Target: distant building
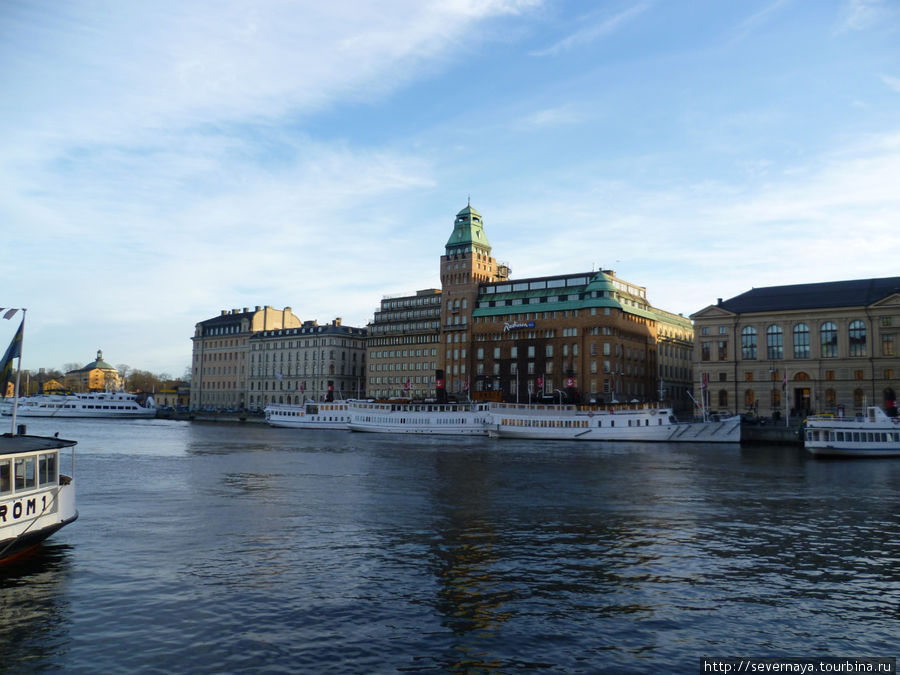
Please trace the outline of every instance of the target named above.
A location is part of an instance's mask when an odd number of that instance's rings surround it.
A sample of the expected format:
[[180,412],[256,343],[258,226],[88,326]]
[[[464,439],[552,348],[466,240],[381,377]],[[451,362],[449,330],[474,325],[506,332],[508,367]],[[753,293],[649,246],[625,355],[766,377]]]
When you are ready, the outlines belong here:
[[402,397],[427,398],[435,396],[435,374],[438,364],[438,351],[440,344],[441,291],[436,289],[426,289],[407,296],[385,296],[368,327],[367,354],[367,396],[379,398]]
[[301,321],[292,312],[290,306],[280,310],[270,306],[256,306],[254,310],[243,309],[222,310],[220,315],[196,324],[193,343],[190,409],[201,409],[209,407],[243,409],[248,405],[249,337],[257,332],[301,327]]
[[247,406],[251,408],[264,408],[268,403],[299,404],[307,400],[319,401],[361,397],[365,390],[366,329],[342,325],[341,319],[337,318],[328,324],[320,325],[315,321],[305,321],[298,327],[257,331],[249,336],[249,360]]
[[368,394],[377,398],[398,397],[426,398],[436,396],[436,373],[449,397],[527,402],[541,397],[587,402],[655,401],[661,398],[678,409],[691,406],[688,395],[692,386],[693,328],[688,318],[651,307],[645,288],[620,279],[610,270],[511,280],[510,266],[494,258],[481,214],[469,204],[455,215],[452,231],[440,260],[441,289],[421,290],[414,295],[384,298],[368,331]]
[[93,391],[116,390],[124,386],[124,380],[115,368],[103,360],[102,350],[97,350],[96,359],[82,368],[70,371],[65,374],[65,381],[66,387],[74,391]]
[[156,406],[163,408],[170,407],[168,408],[188,407],[190,399],[190,383],[178,382],[172,386],[158,390],[153,395]]
[[696,328],[694,395],[706,394],[712,409],[755,413],[766,416],[786,410],[798,414],[813,412],[851,415],[862,411],[865,404],[883,405],[889,413],[894,413],[900,363],[900,277],[893,277],[757,288],[705,308],[692,315]]

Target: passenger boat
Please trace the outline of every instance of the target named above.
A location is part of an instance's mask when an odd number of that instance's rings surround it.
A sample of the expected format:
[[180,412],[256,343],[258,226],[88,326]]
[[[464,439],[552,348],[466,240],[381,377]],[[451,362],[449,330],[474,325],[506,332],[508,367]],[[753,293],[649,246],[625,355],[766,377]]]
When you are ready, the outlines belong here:
[[[7,433],[0,436],[0,562],[4,562],[36,545],[59,529],[77,519],[78,513],[75,506],[74,457],[75,441],[56,438]],[[60,474],[61,458],[60,451],[70,447],[72,455],[72,475]]]
[[669,408],[642,406],[615,408],[582,407],[571,405],[493,403],[487,432],[491,437],[548,440],[626,441],[740,443],[740,416],[735,416],[713,421],[693,422],[679,422]]
[[[120,392],[94,392],[92,393],[58,394],[46,394],[20,398],[16,408],[16,416],[25,417],[67,417],[90,418],[151,418],[157,416],[152,397],[148,397],[146,403],[141,403],[136,394]],[[12,415],[11,406],[3,407],[2,414]]]
[[490,418],[489,403],[443,403],[350,401],[349,430],[362,432],[417,434],[487,436],[487,423]]
[[804,438],[804,445],[807,451],[815,457],[879,457],[900,456],[900,418],[887,416],[878,406],[867,406],[865,415],[860,415],[855,417],[813,416],[807,419]]
[[350,416],[349,411],[349,403],[345,401],[317,402],[308,401],[302,405],[274,404],[267,406],[264,410],[265,417],[268,424],[275,427],[281,427],[311,429],[347,430]]

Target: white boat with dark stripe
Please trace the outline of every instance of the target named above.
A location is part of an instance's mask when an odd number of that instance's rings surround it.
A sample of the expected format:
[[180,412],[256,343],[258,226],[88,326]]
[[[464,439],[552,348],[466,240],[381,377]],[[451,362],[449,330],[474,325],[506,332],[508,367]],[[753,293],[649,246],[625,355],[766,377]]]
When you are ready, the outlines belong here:
[[488,425],[488,432],[491,437],[546,440],[674,442],[740,443],[740,416],[705,422],[679,422],[670,408],[639,405],[616,408],[601,408],[570,405],[494,403],[491,407],[491,419]]
[[865,415],[860,415],[855,417],[813,416],[807,419],[804,438],[804,446],[808,452],[817,457],[885,457],[900,456],[900,417],[889,417],[878,406],[867,406]]
[[350,431],[377,433],[487,436],[487,423],[490,419],[489,403],[443,403],[350,401]]
[[[157,416],[152,397],[148,397],[144,403],[140,402],[136,394],[120,392],[93,392],[91,393],[59,394],[46,394],[20,398],[16,408],[16,417],[127,418],[151,418]],[[5,415],[10,415],[12,406],[7,406],[1,411]]]
[[[0,562],[5,561],[33,547],[61,528],[77,519],[78,513],[75,503],[74,462],[74,441],[50,437],[32,436],[19,433],[0,435]],[[71,449],[73,470],[69,476],[61,473],[62,449]]]
[[349,402],[343,401],[319,402],[309,401],[302,405],[276,404],[269,404],[264,410],[266,420],[269,425],[276,427],[308,429],[316,429],[347,430],[350,417]]

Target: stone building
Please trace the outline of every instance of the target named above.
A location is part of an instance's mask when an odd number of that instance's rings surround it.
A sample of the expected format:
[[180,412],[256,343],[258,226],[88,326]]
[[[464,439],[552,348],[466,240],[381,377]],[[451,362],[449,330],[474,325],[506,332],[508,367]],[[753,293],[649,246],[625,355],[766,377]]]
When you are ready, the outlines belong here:
[[368,327],[366,363],[368,364],[367,391],[369,396],[379,398],[403,397],[430,398],[435,396],[435,373],[438,363],[438,350],[440,346],[441,291],[436,289],[425,289],[408,296],[385,296]]
[[540,399],[597,404],[636,401],[656,401],[680,393],[671,385],[677,379],[687,379],[689,361],[684,372],[673,373],[669,388],[660,393],[660,365],[658,339],[660,332],[687,340],[692,333],[689,319],[657,310],[649,304],[645,288],[620,279],[610,270],[538,278],[510,280],[480,286],[472,316],[471,378],[473,398],[527,402]]
[[253,333],[249,338],[249,360],[247,404],[250,409],[263,408],[268,404],[300,404],[307,400],[318,401],[361,397],[365,391],[366,329],[347,326],[338,318],[328,324],[320,325],[315,321],[304,321],[300,327],[264,330]]
[[193,338],[192,371],[190,402],[190,409],[218,408],[244,409],[248,402],[249,337],[257,332],[301,327],[301,322],[293,313],[290,306],[280,310],[270,306],[256,306],[254,310],[242,309],[221,310],[220,315],[196,324]]
[[420,291],[415,295],[383,299],[369,330],[368,365],[368,394],[375,397],[439,398],[438,381],[449,397],[522,401],[541,396],[555,399],[602,402],[664,399],[678,408],[689,406],[693,330],[689,319],[651,307],[644,288],[617,278],[612,270],[516,280],[510,279],[510,267],[494,258],[481,214],[469,204],[457,214],[440,260],[441,290]]
[[79,392],[117,390],[124,386],[124,382],[117,369],[103,360],[102,350],[97,350],[96,359],[82,368],[70,371],[65,374],[65,384],[68,389]]
[[755,288],[733,298],[715,303],[692,315],[696,327],[694,395],[703,394],[711,409],[745,412],[767,416],[787,410],[789,414],[828,413],[849,415],[862,411],[864,404],[878,404],[894,412],[900,360],[896,347],[900,333],[900,277],[880,278]]

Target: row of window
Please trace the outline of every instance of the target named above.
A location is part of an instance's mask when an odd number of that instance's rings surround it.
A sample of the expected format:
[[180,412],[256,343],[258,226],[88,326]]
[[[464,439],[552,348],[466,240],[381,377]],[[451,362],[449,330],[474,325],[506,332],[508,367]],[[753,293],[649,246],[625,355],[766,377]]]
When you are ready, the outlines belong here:
[[[822,323],[818,330],[819,358],[834,358],[838,357],[839,335],[837,325],[833,322],[829,321]],[[857,320],[850,323],[847,330],[848,352],[849,357],[866,357],[868,353],[866,324],[862,321]],[[784,359],[784,332],[782,326],[774,324],[766,327],[765,338],[765,359],[770,360]],[[797,323],[792,330],[793,359],[811,359],[811,331],[806,323]],[[754,360],[760,357],[758,342],[759,338],[756,327],[746,326],[741,331],[741,359],[746,360]],[[882,334],[882,356],[895,356],[895,336],[891,334]],[[716,343],[717,356],[720,361],[728,360],[728,341],[723,339]],[[711,361],[712,343],[703,340],[700,344],[701,352],[701,361]]]
[[0,496],[12,493],[14,488],[17,492],[58,483],[57,465],[58,453],[52,453],[17,458],[0,460]]

